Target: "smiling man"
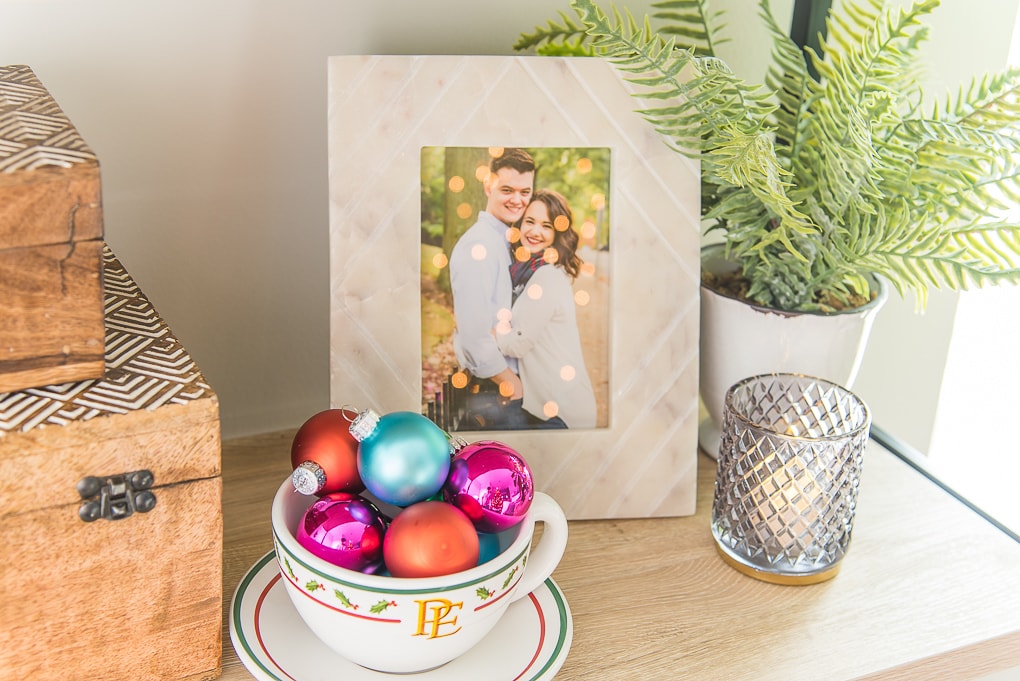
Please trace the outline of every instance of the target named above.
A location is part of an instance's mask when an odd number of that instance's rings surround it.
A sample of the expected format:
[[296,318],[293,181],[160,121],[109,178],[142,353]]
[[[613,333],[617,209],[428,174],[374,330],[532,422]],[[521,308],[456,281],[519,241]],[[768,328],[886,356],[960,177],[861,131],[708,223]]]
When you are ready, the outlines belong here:
[[534,190],[535,162],[527,151],[517,148],[508,148],[490,161],[490,172],[484,184],[487,201],[486,209],[479,212],[477,222],[463,234],[453,249],[449,264],[455,315],[454,348],[460,366],[470,377],[467,393],[478,393],[478,399],[468,399],[467,423],[461,423],[459,429],[511,429],[521,427],[523,390],[516,368],[516,360],[502,355],[492,333],[501,316],[509,314],[512,292],[509,271],[511,260],[507,230],[522,216]]

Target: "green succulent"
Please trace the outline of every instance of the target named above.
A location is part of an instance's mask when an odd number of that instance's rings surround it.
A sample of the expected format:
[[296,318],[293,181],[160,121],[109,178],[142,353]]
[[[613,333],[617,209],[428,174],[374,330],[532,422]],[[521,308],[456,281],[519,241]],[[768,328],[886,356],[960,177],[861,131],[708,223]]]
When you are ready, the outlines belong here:
[[591,0],[571,0],[576,20],[565,14],[519,39],[515,49],[606,58],[634,84],[643,107],[639,111],[677,152],[700,158],[702,170],[702,215],[709,228],[722,234],[728,257],[739,263],[749,283],[748,297],[762,305],[788,310],[827,310],[832,300],[868,299],[870,275],[882,275],[903,295],[912,291],[923,308],[930,287],[961,289],[1020,279],[1020,226],[999,217],[1020,195],[1020,70],[1012,68],[975,80],[956,94],[922,112],[918,48],[928,35],[922,20],[940,5],[939,0],[918,0],[908,9],[889,8],[880,0],[845,0],[826,20],[827,32],[818,51],[798,46],[776,22],[768,0],[759,0],[760,15],[772,38],[772,57],[764,84],[751,85],[735,75],[715,51],[724,40],[722,14],[711,10],[709,0],[668,0],[654,4],[655,12],[641,21],[609,4],[608,12]]

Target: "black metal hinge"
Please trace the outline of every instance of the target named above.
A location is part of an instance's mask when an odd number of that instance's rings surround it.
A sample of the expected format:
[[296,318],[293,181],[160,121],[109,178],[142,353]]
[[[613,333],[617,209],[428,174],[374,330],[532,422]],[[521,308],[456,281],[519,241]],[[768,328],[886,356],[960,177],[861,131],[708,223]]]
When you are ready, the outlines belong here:
[[136,512],[144,513],[153,509],[157,500],[151,489],[154,482],[153,474],[148,469],[122,474],[102,477],[86,476],[77,484],[77,490],[83,501],[78,514],[82,521],[90,522],[103,518],[110,520],[117,520],[125,518]]

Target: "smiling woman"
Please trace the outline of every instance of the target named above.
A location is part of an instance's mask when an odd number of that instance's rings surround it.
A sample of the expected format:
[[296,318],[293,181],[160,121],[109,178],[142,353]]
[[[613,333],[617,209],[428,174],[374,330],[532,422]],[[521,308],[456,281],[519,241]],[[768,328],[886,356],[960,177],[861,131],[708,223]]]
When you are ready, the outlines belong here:
[[549,427],[591,428],[596,426],[596,408],[594,391],[586,368],[575,314],[576,300],[572,285],[579,272],[582,261],[576,252],[579,238],[572,225],[572,213],[566,199],[554,190],[539,189],[525,211],[519,231],[519,245],[515,250],[515,261],[510,267],[513,292],[511,313],[497,326],[495,335],[499,349],[506,355],[517,359],[524,391],[523,410]]

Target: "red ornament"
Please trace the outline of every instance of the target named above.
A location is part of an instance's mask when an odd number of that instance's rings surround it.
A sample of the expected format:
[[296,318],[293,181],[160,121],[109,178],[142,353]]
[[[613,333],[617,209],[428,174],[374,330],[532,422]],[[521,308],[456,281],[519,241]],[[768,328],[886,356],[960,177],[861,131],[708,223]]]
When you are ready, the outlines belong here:
[[393,577],[431,577],[449,574],[474,567],[477,563],[479,555],[479,538],[471,521],[456,507],[441,501],[423,501],[407,507],[393,519],[384,538],[383,550],[385,565]]
[[300,427],[293,440],[291,451],[291,463],[294,468],[291,479],[296,490],[304,494],[322,495],[339,491],[359,493],[366,488],[358,473],[357,462],[358,442],[350,432],[350,422],[341,409],[330,409],[315,414]]

